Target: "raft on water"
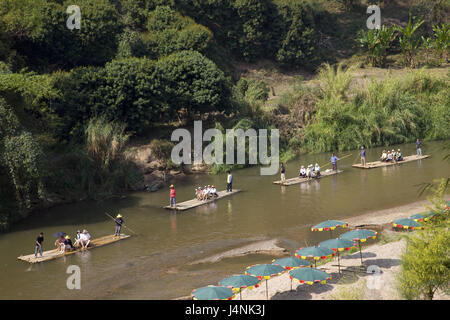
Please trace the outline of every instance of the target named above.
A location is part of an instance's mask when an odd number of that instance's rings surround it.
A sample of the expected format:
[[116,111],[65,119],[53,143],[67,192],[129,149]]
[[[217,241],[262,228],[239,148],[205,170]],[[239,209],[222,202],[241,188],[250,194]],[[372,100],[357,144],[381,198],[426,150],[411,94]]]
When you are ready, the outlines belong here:
[[[71,251],[66,251],[62,254],[59,249],[55,249],[43,252],[43,256],[40,258],[39,252],[37,257],[33,254],[28,255],[24,256],[19,256],[18,259],[27,262],[34,264],[35,263],[43,262],[55,259],[73,254],[82,251],[81,247]],[[129,235],[121,234],[120,236],[110,235],[98,238],[92,240],[87,248],[88,250],[94,248],[102,246],[128,238],[131,236]]]
[[353,167],[363,169],[370,169],[374,168],[390,166],[394,165],[401,164],[413,161],[415,161],[423,159],[430,157],[430,155],[416,156],[418,155],[413,155],[409,156],[406,156],[402,161],[396,162],[384,162],[378,161],[366,163],[366,166],[362,166],[361,164],[355,164],[351,166]]
[[296,184],[298,184],[311,181],[325,177],[334,175],[344,172],[341,170],[336,170],[338,171],[330,170],[332,171],[327,171],[321,172],[321,176],[318,178],[304,178],[298,177],[287,179],[283,182],[281,180],[277,181],[274,181],[273,184],[276,184],[284,186],[288,186]]
[[218,192],[218,197],[215,197],[211,199],[205,201],[201,201],[196,199],[189,200],[176,205],[176,207],[166,206],[163,208],[167,209],[181,211],[187,210],[196,207],[211,203],[215,201],[225,197],[229,196],[242,191],[237,189],[230,192],[227,192],[226,190]]

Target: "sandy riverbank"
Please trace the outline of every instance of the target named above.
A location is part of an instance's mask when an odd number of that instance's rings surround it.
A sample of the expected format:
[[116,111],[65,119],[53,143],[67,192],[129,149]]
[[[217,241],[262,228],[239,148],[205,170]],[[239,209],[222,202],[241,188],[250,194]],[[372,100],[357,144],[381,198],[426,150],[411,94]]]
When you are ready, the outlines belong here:
[[[359,252],[345,256],[341,260],[341,274],[338,274],[337,259],[335,259],[317,268],[332,274],[332,280],[323,285],[319,284],[313,286],[308,289],[306,285],[294,281],[291,288],[291,282],[287,273],[268,280],[269,299],[296,300],[311,299],[315,300],[332,299],[368,299],[372,300],[391,299],[400,299],[397,289],[396,276],[400,269],[400,259],[405,249],[406,243],[403,239],[383,244],[382,242],[370,245],[370,241],[363,248],[363,257],[364,267],[376,270],[376,275],[368,273],[359,269],[360,263],[360,256]],[[428,201],[420,201],[410,204],[389,209],[372,212],[356,217],[345,219],[351,227],[360,226],[372,226],[382,230],[383,234],[389,236],[399,235],[391,229],[389,224],[391,220],[403,217],[408,217],[413,214],[427,210]],[[252,290],[243,290],[242,300],[266,300],[266,285],[264,281],[260,287]],[[450,299],[449,295],[439,292],[435,295],[435,299]],[[240,295],[236,295],[235,299],[240,299]],[[446,200],[450,199],[447,195]]]

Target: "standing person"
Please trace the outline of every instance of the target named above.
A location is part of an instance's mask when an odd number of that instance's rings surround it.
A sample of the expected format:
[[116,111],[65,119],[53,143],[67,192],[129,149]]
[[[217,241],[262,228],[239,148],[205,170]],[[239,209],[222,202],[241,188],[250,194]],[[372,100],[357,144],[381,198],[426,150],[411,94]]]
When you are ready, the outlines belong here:
[[420,139],[418,138],[417,137],[416,142],[417,156],[422,156],[422,148],[421,150],[422,141],[418,140]]
[[333,170],[336,171],[337,171],[337,162],[339,159],[333,152],[332,155],[330,159],[330,161],[332,165]]
[[176,191],[174,187],[174,185],[170,185],[170,207],[176,207]]
[[123,227],[124,221],[122,217],[119,213],[115,219],[116,226],[115,229],[115,236],[120,236],[121,229],[122,225]]
[[363,145],[362,147],[361,145],[361,165],[365,167],[366,165],[366,150]]
[[232,185],[233,179],[232,175],[230,171],[227,171],[227,192],[232,192]]
[[37,238],[35,244],[35,257],[37,257],[37,256],[38,250],[41,258],[43,255],[43,249],[42,244],[44,240],[44,234],[42,231]]
[[281,162],[281,166],[280,170],[281,174],[281,181],[284,182],[285,180],[285,167],[283,162]]

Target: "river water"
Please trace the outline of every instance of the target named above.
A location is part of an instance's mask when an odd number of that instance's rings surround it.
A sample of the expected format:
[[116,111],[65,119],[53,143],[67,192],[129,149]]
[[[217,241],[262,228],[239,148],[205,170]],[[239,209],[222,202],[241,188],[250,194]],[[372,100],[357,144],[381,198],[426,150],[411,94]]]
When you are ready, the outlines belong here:
[[[329,233],[314,233],[308,230],[311,225],[325,220],[356,216],[371,211],[380,210],[424,199],[418,196],[418,184],[450,175],[450,165],[444,159],[444,142],[429,142],[424,145],[424,154],[432,154],[431,158],[398,166],[365,170],[352,168],[351,163],[359,162],[358,151],[342,153],[337,156],[353,155],[339,162],[339,169],[345,170],[341,174],[304,184],[282,187],[271,183],[280,176],[260,176],[259,167],[233,171],[233,188],[244,191],[214,203],[179,213],[173,213],[161,207],[168,204],[168,190],[151,193],[144,192],[134,193],[125,198],[98,202],[86,202],[56,207],[33,216],[18,224],[8,233],[0,235],[0,299],[168,299],[189,295],[192,289],[216,283],[226,276],[243,272],[247,266],[257,263],[270,263],[272,257],[262,255],[228,258],[215,263],[189,264],[197,260],[260,240],[277,238],[289,250],[328,239]],[[120,213],[125,217],[126,224],[139,234],[128,239],[100,248],[32,266],[16,259],[20,255],[34,252],[34,241],[41,230],[46,234],[44,249],[52,249],[54,240],[52,234],[62,230],[73,237],[77,229],[88,229],[93,238],[113,233],[114,224],[103,212]],[[226,188],[225,175],[190,175],[175,183],[178,202],[193,198],[195,185],[215,184],[220,191]],[[326,154],[306,155],[287,163],[286,178],[297,176],[299,164],[328,163],[330,155]],[[78,265],[81,271],[81,290],[69,290],[65,284],[69,276],[66,272],[69,265]],[[367,161],[376,161],[383,148],[374,148],[367,151]],[[415,154],[415,144],[399,145],[404,155]]]

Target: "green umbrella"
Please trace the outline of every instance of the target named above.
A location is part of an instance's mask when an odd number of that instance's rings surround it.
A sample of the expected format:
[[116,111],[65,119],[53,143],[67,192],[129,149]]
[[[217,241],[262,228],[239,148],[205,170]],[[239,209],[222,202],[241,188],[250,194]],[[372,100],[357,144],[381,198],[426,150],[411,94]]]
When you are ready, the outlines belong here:
[[240,292],[240,298],[242,301],[242,294],[241,290],[242,288],[246,288],[253,289],[253,287],[259,287],[260,280],[256,277],[244,274],[240,274],[242,275],[233,275],[226,278],[225,278],[219,282],[219,286],[223,286],[231,289]]
[[390,222],[393,226],[394,227],[408,229],[424,229],[424,227],[412,219],[406,218],[399,218],[401,219],[397,219]]
[[342,251],[346,250],[347,251],[355,247],[354,242],[350,240],[346,239],[336,238],[337,239],[332,239],[324,241],[319,244],[321,247],[325,247],[333,250],[337,253],[338,261],[338,268],[340,274],[340,261],[339,252]]
[[254,276],[261,280],[264,279],[266,280],[266,297],[268,301],[268,284],[267,280],[275,276],[280,275],[285,272],[285,270],[282,266],[274,264],[259,264],[251,266],[250,266],[246,268],[245,274],[247,275]]
[[[320,283],[325,284],[327,280],[331,280],[331,275],[327,273],[317,269],[313,268],[299,268],[289,271],[289,276],[291,280],[293,279],[301,283],[305,283],[309,285],[312,285],[315,283]],[[309,286],[308,287],[308,292],[309,290]]]
[[434,213],[430,211],[431,212],[424,212],[415,214],[410,217],[410,219],[412,219],[417,222],[427,221],[435,215]]
[[360,250],[361,264],[363,264],[362,254],[361,247],[361,242],[365,242],[369,239],[375,239],[377,234],[377,232],[371,230],[361,229],[356,229],[343,234],[340,236],[342,239],[346,239],[357,242]]
[[331,236],[332,234],[332,230],[336,229],[338,227],[344,227],[342,228],[348,227],[348,223],[344,222],[345,221],[333,220],[327,220],[316,225],[311,228],[311,231],[328,231],[329,229]]
[[307,247],[298,249],[295,253],[295,256],[299,258],[304,259],[310,258],[314,259],[315,266],[316,268],[316,262],[317,260],[330,258],[336,254],[333,250],[327,248],[315,246],[310,246],[312,247]]
[[234,298],[234,294],[232,290],[228,288],[220,286],[206,286],[192,291],[191,295],[194,300],[230,300]]
[[[295,257],[286,257],[288,258],[283,258],[271,261],[273,265],[274,264],[280,265],[287,270],[290,270],[301,267],[308,267],[312,265],[309,261]],[[292,290],[292,279],[291,281],[291,292]]]

